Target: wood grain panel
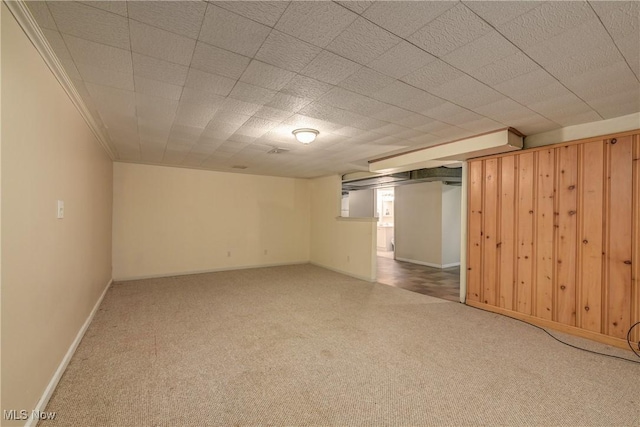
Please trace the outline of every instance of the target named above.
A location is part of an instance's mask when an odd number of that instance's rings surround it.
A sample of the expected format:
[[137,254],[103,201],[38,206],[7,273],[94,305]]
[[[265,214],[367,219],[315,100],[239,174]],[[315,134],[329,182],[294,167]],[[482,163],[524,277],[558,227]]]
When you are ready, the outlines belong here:
[[611,139],[607,142],[610,165],[609,170],[608,191],[609,199],[607,216],[608,220],[608,253],[605,259],[607,272],[607,317],[607,333],[612,336],[622,338],[626,337],[631,322],[631,278],[632,250],[631,246],[632,222],[632,136]]
[[[618,346],[626,346],[626,335],[631,325],[640,319],[640,130],[577,141],[469,161],[468,301],[470,305],[479,306],[524,319],[534,319],[541,325],[557,325],[558,329]],[[636,343],[640,339],[640,327],[631,336]]]
[[481,301],[487,304],[495,305],[497,300],[498,286],[498,253],[497,244],[498,208],[498,159],[492,159],[485,162],[484,169],[484,189],[482,215],[483,219],[483,249],[482,284],[483,288]]
[[558,211],[556,216],[557,226],[557,235],[556,288],[556,321],[569,325],[576,325],[576,270],[577,262],[576,258],[577,250],[577,184],[578,168],[577,145],[557,148],[558,162],[557,178],[558,186]]
[[533,246],[534,208],[533,204],[534,186],[534,153],[526,153],[518,156],[518,186],[517,191],[518,195],[516,212],[517,216],[517,263],[516,280],[517,284],[516,293],[517,304],[516,309],[519,313],[531,314],[532,296],[533,266]]
[[535,153],[537,160],[537,183],[535,217],[536,221],[535,254],[535,316],[545,319],[552,319],[554,312],[553,308],[554,280],[554,232],[555,166],[555,149],[549,149]]
[[500,159],[500,183],[499,224],[500,236],[498,248],[499,258],[499,306],[510,310],[514,309],[515,269],[516,255],[515,234],[516,189],[517,177],[517,167],[516,156],[511,156]]
[[483,161],[473,161],[468,164],[469,169],[468,216],[468,236],[467,279],[467,299],[480,302],[482,285],[482,209],[483,187]]
[[603,260],[603,244],[604,176],[605,146],[603,141],[585,144],[581,147],[580,158],[581,168],[580,177],[581,187],[579,191],[581,219],[578,241],[580,255],[578,265],[579,309],[581,313],[579,326],[585,329],[596,332],[602,332],[602,324]]

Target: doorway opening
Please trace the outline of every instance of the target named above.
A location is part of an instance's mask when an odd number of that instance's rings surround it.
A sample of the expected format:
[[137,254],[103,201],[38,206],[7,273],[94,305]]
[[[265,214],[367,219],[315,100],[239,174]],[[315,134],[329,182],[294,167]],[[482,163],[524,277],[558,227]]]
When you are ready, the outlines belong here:
[[389,259],[394,259],[395,244],[394,235],[394,187],[376,189],[376,217],[378,218],[377,227],[377,256]]

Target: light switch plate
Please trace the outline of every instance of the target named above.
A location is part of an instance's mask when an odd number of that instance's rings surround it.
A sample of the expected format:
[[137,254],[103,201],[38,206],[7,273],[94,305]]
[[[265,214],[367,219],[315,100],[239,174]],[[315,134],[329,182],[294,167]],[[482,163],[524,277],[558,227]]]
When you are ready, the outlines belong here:
[[60,200],[58,200],[57,203],[57,218],[60,219],[64,218],[64,201]]

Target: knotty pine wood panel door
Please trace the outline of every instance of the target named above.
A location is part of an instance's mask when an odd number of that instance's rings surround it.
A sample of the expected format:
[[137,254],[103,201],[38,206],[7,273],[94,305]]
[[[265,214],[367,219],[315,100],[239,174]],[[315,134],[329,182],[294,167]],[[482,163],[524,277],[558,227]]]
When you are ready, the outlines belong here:
[[[473,160],[469,161],[468,210],[467,303],[561,330],[623,347],[629,327],[640,319],[640,134],[635,131]],[[636,328],[633,339],[640,340],[640,328]]]

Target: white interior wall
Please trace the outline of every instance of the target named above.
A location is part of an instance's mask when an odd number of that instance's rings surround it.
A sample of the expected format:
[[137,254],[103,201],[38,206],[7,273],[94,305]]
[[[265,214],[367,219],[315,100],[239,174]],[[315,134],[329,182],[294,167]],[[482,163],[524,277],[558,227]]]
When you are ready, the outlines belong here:
[[310,257],[311,263],[365,280],[374,281],[376,277],[376,219],[372,217],[366,218],[340,218],[340,205],[341,183],[340,176],[336,175],[310,180],[310,196],[311,202],[310,217]]
[[[111,279],[112,162],[73,103],[3,2],[1,8],[1,61],[2,123],[1,206],[2,216],[1,257],[2,271],[1,319],[2,355],[1,383],[2,406],[1,410],[42,410],[62,373]],[[57,218],[57,200],[64,200],[64,218]],[[0,422],[3,426],[25,425],[25,421],[5,420]],[[36,420],[30,419],[28,425],[35,425]]]
[[442,185],[442,262],[443,268],[459,265],[460,260],[461,216],[461,202],[462,192],[460,186]]
[[349,217],[375,217],[375,190],[358,190],[349,192]]
[[250,175],[124,163],[114,163],[114,204],[113,251],[114,279],[118,280],[240,268],[309,262],[309,180]]
[[436,267],[440,267],[442,263],[442,182],[426,182],[399,186],[395,187],[395,257],[399,260],[417,263]]

